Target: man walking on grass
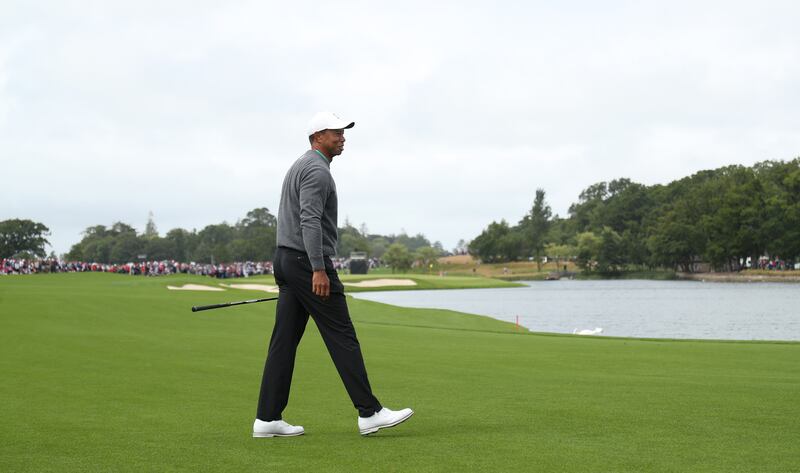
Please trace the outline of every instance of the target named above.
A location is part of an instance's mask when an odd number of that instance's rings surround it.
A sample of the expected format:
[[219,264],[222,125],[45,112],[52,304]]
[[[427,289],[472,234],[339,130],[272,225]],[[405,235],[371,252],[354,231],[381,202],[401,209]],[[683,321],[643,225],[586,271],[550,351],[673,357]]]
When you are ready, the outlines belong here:
[[304,427],[291,425],[282,420],[282,411],[287,406],[297,347],[304,332],[309,315],[314,319],[335,366],[358,413],[358,426],[361,434],[366,435],[397,425],[411,417],[413,411],[407,408],[396,412],[383,407],[372,393],[358,340],[350,318],[342,284],[330,260],[337,246],[337,215],[338,207],[336,187],[329,168],[333,158],[341,154],[345,143],[344,130],[354,127],[354,122],[348,122],[329,112],[320,112],[311,119],[307,131],[311,147],[291,167],[284,178],[278,215],[277,248],[274,260],[274,272],[279,291],[275,322],[263,375],[256,419],[253,428],[253,437],[293,436],[304,434]]

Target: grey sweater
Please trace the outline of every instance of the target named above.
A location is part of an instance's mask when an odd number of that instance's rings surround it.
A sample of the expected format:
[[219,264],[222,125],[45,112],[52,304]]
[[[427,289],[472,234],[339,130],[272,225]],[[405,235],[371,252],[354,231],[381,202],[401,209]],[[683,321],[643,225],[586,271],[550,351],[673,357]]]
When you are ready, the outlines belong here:
[[325,158],[313,150],[307,150],[291,167],[284,178],[278,214],[277,233],[277,245],[294,249],[307,253],[314,271],[324,269],[323,256],[331,256],[336,254],[337,238],[337,219],[338,203],[335,183],[330,172],[330,162]]

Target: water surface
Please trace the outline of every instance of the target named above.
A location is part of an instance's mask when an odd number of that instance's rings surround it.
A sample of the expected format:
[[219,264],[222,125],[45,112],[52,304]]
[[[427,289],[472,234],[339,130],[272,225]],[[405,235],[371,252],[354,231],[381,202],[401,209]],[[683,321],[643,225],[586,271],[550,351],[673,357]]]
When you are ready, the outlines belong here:
[[537,332],[572,333],[577,329],[590,329],[601,327],[605,336],[698,339],[773,340],[800,340],[800,285],[779,283],[708,283],[693,281],[584,281],[563,280],[526,282],[523,288],[401,291],[354,293],[353,297],[407,307],[439,308],[489,316],[514,323],[519,316],[520,325]]

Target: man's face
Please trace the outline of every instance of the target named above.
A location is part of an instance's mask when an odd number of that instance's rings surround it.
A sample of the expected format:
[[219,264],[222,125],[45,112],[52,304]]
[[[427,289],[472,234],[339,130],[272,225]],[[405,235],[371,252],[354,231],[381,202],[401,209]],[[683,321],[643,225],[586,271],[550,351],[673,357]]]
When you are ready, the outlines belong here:
[[317,138],[317,144],[320,150],[330,159],[342,153],[345,141],[344,133],[344,129],[334,130],[329,129],[320,132]]

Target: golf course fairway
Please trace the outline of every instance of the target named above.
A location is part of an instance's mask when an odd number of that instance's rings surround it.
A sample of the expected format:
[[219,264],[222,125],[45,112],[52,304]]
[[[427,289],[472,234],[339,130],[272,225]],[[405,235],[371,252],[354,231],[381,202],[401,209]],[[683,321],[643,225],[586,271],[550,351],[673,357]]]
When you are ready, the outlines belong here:
[[0,415],[0,472],[462,472],[466,471],[621,472],[787,472],[800,470],[800,343],[641,340],[537,334],[519,331],[511,324],[487,318],[441,310],[407,309],[352,299],[348,300],[375,394],[389,408],[412,407],[416,413],[406,424],[366,437],[358,435],[355,411],[312,322],[300,344],[290,400],[283,419],[305,427],[307,435],[291,438],[253,439],[251,435],[265,354],[274,319],[274,301],[192,314],[190,306],[264,297],[264,292],[228,289],[224,292],[169,291],[166,285],[201,284],[216,286],[218,281],[197,276],[147,277],[89,273],[1,277],[0,282]]

